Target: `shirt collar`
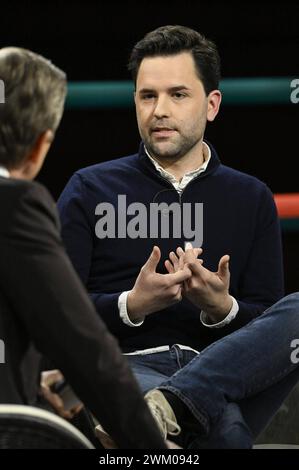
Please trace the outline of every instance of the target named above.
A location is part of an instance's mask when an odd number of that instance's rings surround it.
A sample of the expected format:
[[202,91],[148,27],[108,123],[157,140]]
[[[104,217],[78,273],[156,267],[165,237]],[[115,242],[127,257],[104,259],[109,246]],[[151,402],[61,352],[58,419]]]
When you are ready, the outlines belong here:
[[[204,151],[204,161],[202,165],[196,169],[189,172],[185,174],[183,178],[188,177],[192,178],[205,171],[211,158],[211,152],[210,148],[207,143],[203,141]],[[146,154],[155,167],[156,169],[159,173],[170,181],[174,183],[178,183],[178,182],[174,176],[159,165],[157,161],[152,158],[148,151],[146,147],[144,145],[144,147]]]
[[0,176],[7,178],[11,177],[10,176],[10,174],[8,170],[4,167],[0,165]]

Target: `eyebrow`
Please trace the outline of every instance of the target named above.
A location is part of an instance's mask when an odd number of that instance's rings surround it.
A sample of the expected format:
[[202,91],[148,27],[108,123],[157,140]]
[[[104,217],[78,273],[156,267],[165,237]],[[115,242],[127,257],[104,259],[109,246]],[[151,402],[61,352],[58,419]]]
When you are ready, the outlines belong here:
[[[184,85],[179,85],[177,86],[171,87],[166,90],[169,92],[176,92],[180,91],[185,90],[187,91],[191,89]],[[141,94],[153,92],[157,91],[156,90],[152,88],[143,88],[137,93]]]

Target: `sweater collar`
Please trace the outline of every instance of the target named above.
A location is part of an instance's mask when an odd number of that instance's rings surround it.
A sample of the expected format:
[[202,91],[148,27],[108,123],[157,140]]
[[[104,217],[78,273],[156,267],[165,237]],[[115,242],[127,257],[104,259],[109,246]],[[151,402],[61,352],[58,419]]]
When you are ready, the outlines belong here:
[[[205,142],[209,147],[211,151],[211,157],[209,160],[206,170],[200,174],[199,174],[198,178],[203,178],[215,172],[221,163],[219,158],[215,150],[211,144],[205,140]],[[145,147],[142,141],[139,148],[138,159],[140,163],[143,167],[145,169],[152,174],[159,175],[159,173],[149,158],[146,152]]]

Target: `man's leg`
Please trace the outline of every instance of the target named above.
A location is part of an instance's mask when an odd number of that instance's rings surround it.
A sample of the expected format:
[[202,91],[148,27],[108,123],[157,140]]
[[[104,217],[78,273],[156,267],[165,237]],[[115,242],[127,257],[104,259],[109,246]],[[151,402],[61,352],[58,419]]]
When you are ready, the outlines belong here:
[[[127,355],[127,359],[143,393],[146,394],[149,390],[156,389],[162,383],[186,365],[196,356],[195,352],[188,350],[183,350],[177,345],[172,345],[169,351],[149,354]],[[163,405],[163,412],[164,418],[161,420],[157,419],[157,423],[165,440],[168,434],[172,436],[171,439],[179,445],[183,445],[183,441],[176,437],[180,432],[180,426],[177,426],[176,417],[168,403],[164,400],[162,395]],[[155,404],[151,405],[145,396],[152,413],[155,418],[157,412]],[[183,402],[180,408],[180,401],[175,411],[179,414],[180,409],[185,408]]]
[[182,351],[176,344],[168,351],[145,354],[127,355],[125,356],[128,361],[141,389],[144,394],[150,390],[157,387],[166,380],[187,364],[196,354],[191,351]]
[[[182,401],[201,425],[207,434],[212,434],[223,418],[228,414],[227,407],[229,403],[240,403],[244,400],[255,397],[272,388],[273,395],[271,399],[273,406],[268,406],[268,414],[274,414],[282,399],[290,392],[296,381],[296,375],[299,369],[291,360],[291,342],[295,339],[299,339],[299,293],[295,293],[284,298],[251,323],[230,335],[214,343],[204,350],[187,365],[159,386],[159,390],[171,392]],[[278,401],[275,391],[276,383],[280,389]],[[229,421],[225,420],[225,425],[230,426]]]
[[161,368],[155,367],[155,364],[161,364],[161,362],[167,363],[169,356],[169,351],[165,352],[147,355],[127,355],[126,358],[129,363],[133,373],[141,389],[144,394],[149,390],[157,387],[171,376],[173,374],[166,374],[164,371],[162,372]]

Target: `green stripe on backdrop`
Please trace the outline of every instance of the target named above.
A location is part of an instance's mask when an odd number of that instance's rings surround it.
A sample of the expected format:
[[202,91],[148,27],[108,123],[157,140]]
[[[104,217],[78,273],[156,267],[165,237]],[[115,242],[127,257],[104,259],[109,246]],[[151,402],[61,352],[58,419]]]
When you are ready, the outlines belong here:
[[299,218],[294,218],[292,219],[280,219],[281,226],[283,231],[286,232],[299,232]]
[[[221,81],[220,89],[223,91],[223,104],[235,106],[240,105],[276,105],[291,104],[291,93],[296,93],[296,89],[291,87],[292,78],[286,77],[267,77],[263,78],[228,78]],[[134,86],[131,81],[105,81],[101,82],[70,82],[68,85],[67,108],[87,109],[92,108],[117,108],[130,107],[134,104],[133,100]],[[297,96],[299,96],[298,90]]]

